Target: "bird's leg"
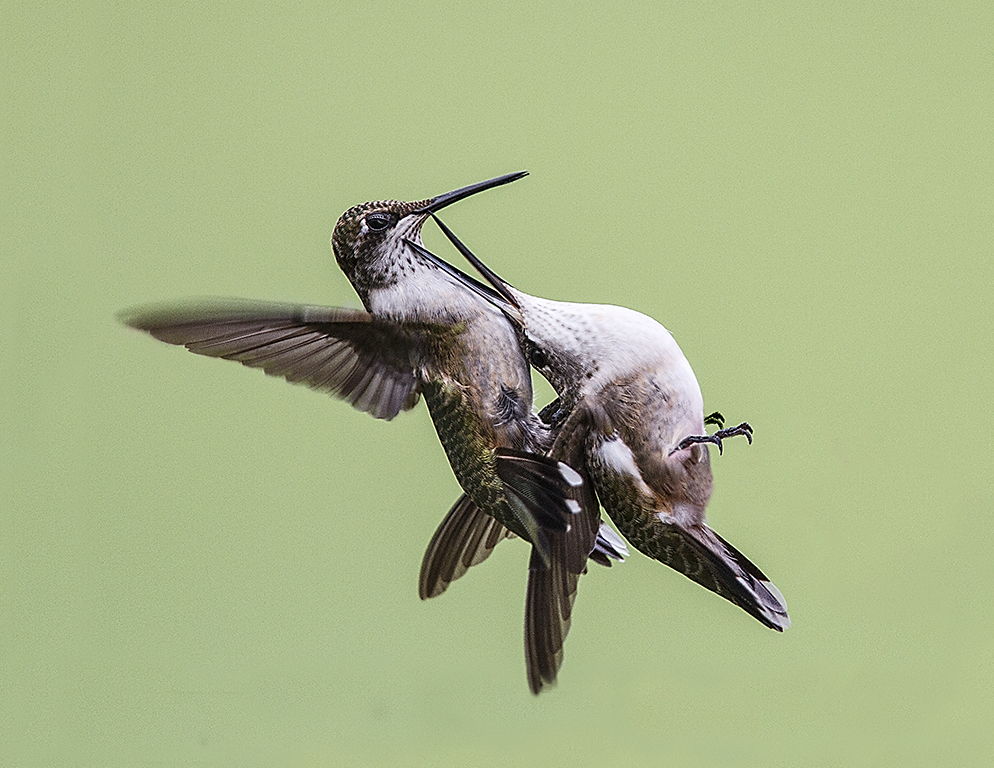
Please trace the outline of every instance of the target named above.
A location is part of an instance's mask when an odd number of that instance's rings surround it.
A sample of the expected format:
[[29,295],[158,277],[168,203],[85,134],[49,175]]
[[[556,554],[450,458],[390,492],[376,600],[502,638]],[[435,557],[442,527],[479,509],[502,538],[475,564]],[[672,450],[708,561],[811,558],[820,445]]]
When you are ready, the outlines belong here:
[[563,411],[561,398],[556,398],[541,410],[539,414],[540,419],[551,428],[555,429],[561,425],[568,413]]
[[718,446],[720,456],[723,450],[722,439],[741,435],[746,437],[751,445],[753,429],[748,423],[744,422],[736,426],[720,430],[710,435],[699,435],[689,436],[683,439],[670,453],[670,455],[680,450],[682,450],[694,444],[707,443],[712,443]]
[[694,444],[708,443],[712,443],[718,446],[720,455],[722,451],[722,445],[721,438],[716,434],[714,435],[695,435],[686,437],[674,448],[670,451],[670,455],[687,448]]

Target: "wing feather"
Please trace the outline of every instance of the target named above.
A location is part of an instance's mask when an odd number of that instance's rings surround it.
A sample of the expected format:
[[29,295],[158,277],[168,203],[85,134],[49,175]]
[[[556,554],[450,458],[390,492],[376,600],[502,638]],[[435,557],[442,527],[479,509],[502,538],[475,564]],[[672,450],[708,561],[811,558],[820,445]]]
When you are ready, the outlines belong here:
[[196,354],[234,360],[290,381],[329,393],[378,418],[389,419],[416,404],[420,390],[413,357],[419,339],[417,330],[374,316],[362,310],[227,300],[132,310],[121,317],[125,323],[167,343],[184,346]]

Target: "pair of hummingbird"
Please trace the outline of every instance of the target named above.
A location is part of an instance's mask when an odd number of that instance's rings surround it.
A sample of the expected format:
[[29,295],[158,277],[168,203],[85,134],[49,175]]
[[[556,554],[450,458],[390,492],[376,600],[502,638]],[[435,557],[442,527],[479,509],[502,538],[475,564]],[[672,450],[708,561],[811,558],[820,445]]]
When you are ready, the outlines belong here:
[[[418,581],[421,599],[437,596],[475,564],[481,563],[501,540],[517,535],[531,545],[525,611],[525,653],[528,684],[534,694],[557,679],[578,584],[589,560],[606,566],[629,555],[623,540],[600,519],[600,504],[630,544],[735,604],[772,629],[782,631],[790,624],[782,595],[755,565],[705,524],[705,510],[713,485],[707,444],[722,448],[722,439],[753,432],[747,423],[726,429],[720,413],[704,416],[702,394],[690,365],[668,331],[650,317],[623,307],[560,302],[537,298],[514,289],[479,260],[437,216],[440,210],[468,196],[524,177],[520,171],[417,202],[379,201],[356,205],[341,216],[330,239],[336,260],[358,293],[365,310],[233,301],[136,309],[122,316],[127,324],[199,354],[235,360],[336,396],[379,419],[391,419],[424,398],[447,458],[464,492],[447,514],[427,547]],[[420,229],[430,216],[483,278],[475,279],[426,250]],[[540,412],[533,410],[530,365],[551,382],[558,398]]]

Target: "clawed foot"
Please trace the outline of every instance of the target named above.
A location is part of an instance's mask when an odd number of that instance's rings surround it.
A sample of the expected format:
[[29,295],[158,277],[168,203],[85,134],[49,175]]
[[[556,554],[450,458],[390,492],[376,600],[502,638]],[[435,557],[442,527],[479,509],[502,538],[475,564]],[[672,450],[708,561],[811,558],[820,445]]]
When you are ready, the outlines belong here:
[[717,439],[717,443],[720,455],[722,446],[721,439],[737,436],[745,436],[751,446],[753,429],[746,421],[736,426],[722,429],[710,436]]
[[565,419],[570,414],[562,409],[562,398],[556,398],[541,410],[539,414],[540,420],[553,429],[560,427]]
[[720,429],[724,427],[724,418],[722,414],[716,411],[704,417],[704,424],[718,426]]
[[[744,422],[736,426],[720,430],[710,435],[696,435],[686,437],[672,450],[671,454],[689,447],[694,444],[709,443],[717,445],[720,456],[723,450],[722,439],[737,436],[745,436],[751,446],[753,429],[748,423]],[[704,422],[719,425],[723,424],[723,419],[719,413],[713,413]],[[715,419],[721,419],[720,423]]]

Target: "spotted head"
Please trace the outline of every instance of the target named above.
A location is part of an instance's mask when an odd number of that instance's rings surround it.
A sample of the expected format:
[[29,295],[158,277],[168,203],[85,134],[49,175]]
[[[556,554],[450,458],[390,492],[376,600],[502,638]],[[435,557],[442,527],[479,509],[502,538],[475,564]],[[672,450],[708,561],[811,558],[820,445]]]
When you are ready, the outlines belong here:
[[354,206],[342,215],[336,225],[331,238],[332,248],[338,263],[364,301],[370,290],[389,285],[399,279],[407,269],[412,269],[418,256],[408,242],[421,243],[420,234],[423,224],[431,214],[457,201],[481,191],[514,181],[524,176],[527,172],[518,172],[471,185],[445,194],[419,201],[407,202],[393,200],[369,202]]

